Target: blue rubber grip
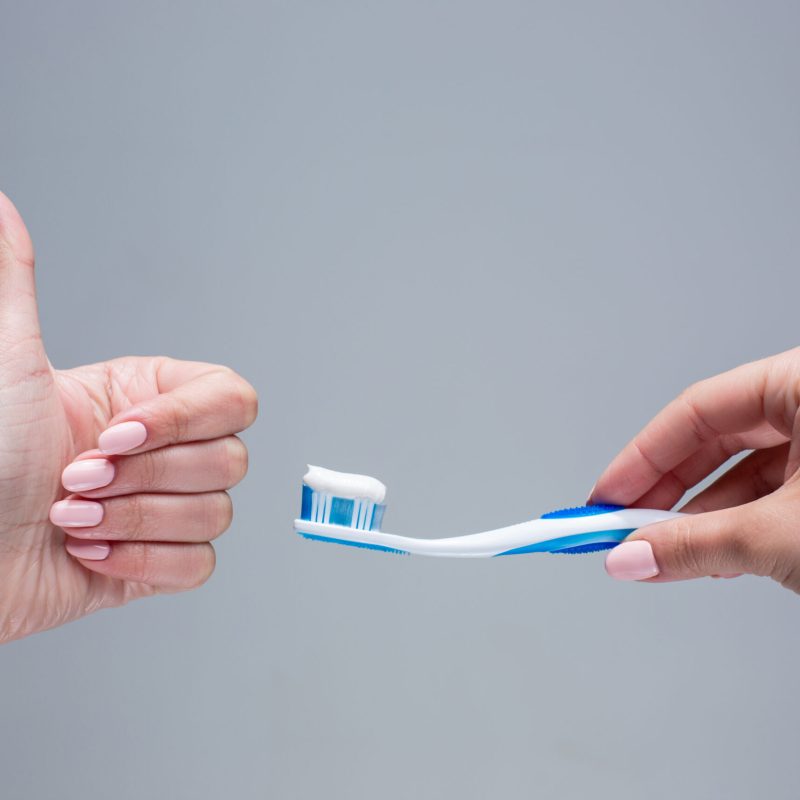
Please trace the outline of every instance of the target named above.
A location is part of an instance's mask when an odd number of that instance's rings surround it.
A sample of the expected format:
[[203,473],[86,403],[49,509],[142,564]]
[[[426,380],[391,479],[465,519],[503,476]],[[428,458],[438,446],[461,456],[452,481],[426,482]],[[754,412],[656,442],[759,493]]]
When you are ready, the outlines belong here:
[[541,519],[576,518],[587,516],[593,516],[623,510],[624,506],[605,504],[596,504],[598,505],[583,506],[558,510],[541,515]]

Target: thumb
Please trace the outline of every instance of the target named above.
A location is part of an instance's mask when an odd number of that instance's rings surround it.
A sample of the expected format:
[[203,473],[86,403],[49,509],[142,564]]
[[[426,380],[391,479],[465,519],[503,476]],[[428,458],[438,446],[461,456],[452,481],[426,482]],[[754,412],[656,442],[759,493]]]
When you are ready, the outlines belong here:
[[606,559],[606,569],[610,576],[620,580],[646,580],[652,582],[674,581],[710,576],[730,576],[741,573],[768,575],[784,583],[792,561],[798,559],[785,531],[781,530],[792,515],[777,514],[771,507],[774,495],[744,505],[706,513],[692,514],[639,529],[609,553]]
[[0,192],[0,343],[2,347],[2,360],[7,363],[11,359],[18,363],[20,354],[16,345],[24,345],[29,356],[31,344],[37,357],[43,357],[38,317],[34,277],[34,251],[30,236],[18,211],[6,196]]

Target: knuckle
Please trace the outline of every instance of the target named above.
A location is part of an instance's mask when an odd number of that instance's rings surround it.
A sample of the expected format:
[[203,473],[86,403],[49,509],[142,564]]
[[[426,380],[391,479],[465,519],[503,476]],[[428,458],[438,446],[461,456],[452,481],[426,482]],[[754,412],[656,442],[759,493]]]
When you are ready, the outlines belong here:
[[196,562],[191,569],[187,584],[188,589],[196,589],[206,583],[213,573],[216,565],[216,554],[212,545],[206,543],[198,546],[195,550],[196,555],[195,559]]
[[145,501],[141,495],[135,494],[126,497],[124,501],[125,507],[124,515],[125,519],[125,530],[126,538],[134,540],[143,537],[146,527],[146,519],[147,515],[145,505]]
[[170,418],[171,436],[173,441],[179,442],[188,440],[191,428],[192,411],[186,400],[178,395],[172,397],[172,406]]
[[146,542],[140,542],[135,544],[135,548],[129,552],[130,564],[129,572],[131,580],[147,584],[153,584],[157,582],[158,576],[157,568],[158,558],[158,553],[157,546]]
[[697,381],[684,388],[679,394],[677,399],[680,401],[691,405],[696,397],[699,390],[702,385],[702,381]]
[[713,428],[704,417],[701,407],[698,401],[698,396],[702,390],[702,381],[685,390],[680,396],[680,400],[685,408],[687,414],[688,422],[698,442],[703,443],[713,440],[718,435],[718,431]]
[[688,407],[688,408],[693,415],[698,411],[698,405],[701,399],[714,384],[714,378],[704,378],[688,385],[678,396],[678,400]]
[[698,538],[695,524],[692,519],[679,519],[675,521],[674,542],[672,552],[672,558],[674,562],[674,567],[684,574],[698,576],[704,574],[703,561],[701,549],[698,545]]
[[168,472],[164,450],[156,450],[140,455],[142,472],[141,477],[142,485],[146,488],[168,488],[167,484],[168,480]]
[[248,468],[248,450],[244,443],[237,436],[229,436],[224,439],[226,465],[225,463],[225,488],[231,488],[240,482],[244,477]]
[[795,516],[785,508],[775,507],[770,503],[756,501],[753,507],[757,506],[760,513],[760,535],[753,536],[750,548],[750,573],[770,577],[788,588],[800,591],[800,566],[799,562],[800,546],[800,531],[792,525],[787,526],[786,520]]
[[248,427],[254,422],[258,414],[258,395],[254,387],[245,381],[245,387],[243,391],[243,402],[245,414],[245,419]]
[[227,530],[231,525],[233,518],[233,504],[231,499],[227,492],[217,492],[212,497],[212,501],[214,508],[213,513],[209,515],[213,522],[211,533],[211,538],[216,538]]
[[250,426],[256,419],[258,412],[258,396],[256,391],[250,383],[229,367],[220,365],[216,369],[211,379],[213,381],[214,389],[220,400],[224,400],[225,410],[234,425],[239,429],[244,429]]
[[227,368],[226,379],[230,386],[234,401],[245,428],[250,426],[256,419],[258,412],[258,396],[256,391],[252,385],[238,374]]
[[718,524],[713,531],[704,534],[708,552],[716,554],[717,560],[735,566],[737,570],[756,575],[775,577],[781,570],[782,554],[786,549],[771,531],[775,529],[765,523],[765,509],[758,500],[753,503],[715,513],[720,515]]
[[766,574],[764,570],[769,559],[764,547],[763,539],[759,536],[746,524],[737,524],[725,533],[724,538],[721,537],[720,546],[724,551],[730,563],[746,567],[747,571],[753,574]]

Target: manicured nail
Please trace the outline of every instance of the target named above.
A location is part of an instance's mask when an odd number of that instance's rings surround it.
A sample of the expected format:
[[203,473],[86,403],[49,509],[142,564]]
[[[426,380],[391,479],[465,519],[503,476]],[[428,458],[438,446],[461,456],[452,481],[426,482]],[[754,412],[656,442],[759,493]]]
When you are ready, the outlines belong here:
[[110,552],[110,546],[107,542],[94,543],[68,538],[65,544],[67,552],[74,557],[81,559],[95,561],[105,560]]
[[135,421],[128,421],[110,427],[100,434],[98,442],[99,449],[105,454],[111,455],[123,453],[133,449],[144,443],[147,437],[147,430],[141,422]]
[[85,500],[68,499],[53,503],[50,512],[50,521],[55,525],[63,528],[80,527],[92,527],[98,525],[103,519],[103,507],[101,503]]
[[623,543],[611,550],[606,559],[606,570],[611,577],[620,580],[641,580],[658,576],[659,570],[650,543],[645,540],[636,540]]
[[107,486],[114,479],[115,469],[111,461],[102,458],[78,460],[67,466],[62,473],[62,484],[68,491],[78,493]]

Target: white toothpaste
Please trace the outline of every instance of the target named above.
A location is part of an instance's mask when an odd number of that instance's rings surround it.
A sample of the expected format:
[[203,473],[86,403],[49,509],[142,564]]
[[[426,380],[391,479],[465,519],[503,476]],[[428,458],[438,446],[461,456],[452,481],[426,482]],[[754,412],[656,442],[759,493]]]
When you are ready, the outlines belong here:
[[308,465],[308,470],[303,479],[304,483],[315,491],[349,499],[362,499],[369,500],[377,504],[383,503],[386,493],[386,486],[378,480],[370,476],[338,472],[313,465]]

